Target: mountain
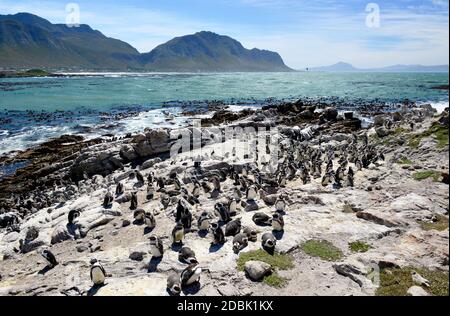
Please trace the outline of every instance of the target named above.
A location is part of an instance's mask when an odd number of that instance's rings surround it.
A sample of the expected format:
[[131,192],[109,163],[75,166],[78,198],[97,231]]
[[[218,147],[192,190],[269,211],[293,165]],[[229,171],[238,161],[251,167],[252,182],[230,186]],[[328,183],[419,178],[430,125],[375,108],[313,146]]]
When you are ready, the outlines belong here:
[[136,68],[140,66],[139,60],[140,54],[136,49],[124,42],[104,36],[101,32],[93,30],[87,25],[80,25],[80,27],[69,27],[64,24],[53,24],[37,16],[25,13],[21,13],[14,15],[0,16],[0,67],[7,68],[67,68],[80,69],[84,68],[97,69],[115,69]]
[[34,68],[106,71],[124,70],[145,71],[178,71],[182,72],[213,71],[290,71],[278,53],[256,49],[249,50],[243,47],[241,43],[229,37],[220,35],[210,32],[203,32],[176,38],[157,47],[149,53],[141,54],[130,45],[122,41],[108,37],[86,25],[78,27],[69,27],[64,24],[53,24],[46,20],[35,15],[24,13],[20,13],[13,15],[0,15],[0,69]]
[[309,69],[310,71],[323,72],[449,72],[449,65],[423,66],[425,65],[395,65],[386,67],[378,68],[361,69],[357,68],[350,64],[342,62],[329,66],[319,67]]
[[157,47],[149,53],[141,55],[146,68],[150,70],[167,71],[276,71],[289,71],[290,69],[286,66],[278,53],[256,49],[249,50],[243,47],[241,43],[227,36],[223,36],[210,32],[203,31],[195,34],[174,38],[168,42]]

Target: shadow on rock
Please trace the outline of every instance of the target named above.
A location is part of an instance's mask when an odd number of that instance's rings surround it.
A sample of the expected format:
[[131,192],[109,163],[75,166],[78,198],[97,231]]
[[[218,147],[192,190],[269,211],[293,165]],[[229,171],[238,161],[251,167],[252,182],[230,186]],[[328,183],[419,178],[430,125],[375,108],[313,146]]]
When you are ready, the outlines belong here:
[[101,284],[103,285],[93,285],[89,290],[87,293],[87,296],[95,296],[100,289],[105,286],[107,285],[105,284]]
[[152,257],[149,263],[148,268],[148,273],[152,273],[157,271],[157,268],[160,263],[161,263],[162,259],[162,257],[156,258],[157,257]]
[[194,284],[187,286],[184,287],[182,291],[185,295],[194,295],[198,293],[200,291],[201,287],[200,282],[195,282]]

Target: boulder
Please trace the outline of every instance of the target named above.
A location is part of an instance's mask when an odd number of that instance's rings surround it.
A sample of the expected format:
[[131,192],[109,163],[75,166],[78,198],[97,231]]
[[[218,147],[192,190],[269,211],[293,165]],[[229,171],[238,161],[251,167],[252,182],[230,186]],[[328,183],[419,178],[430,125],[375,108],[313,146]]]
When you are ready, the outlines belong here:
[[384,127],[380,126],[382,127],[379,127],[375,129],[377,136],[381,138],[385,137],[389,135],[389,131]]
[[338,116],[338,112],[336,108],[330,107],[329,107],[324,110],[323,115],[324,118],[329,121],[336,121]]
[[403,117],[400,112],[394,112],[392,115],[392,119],[396,122],[402,121]]
[[265,276],[270,275],[272,270],[270,265],[264,262],[258,261],[249,261],[245,263],[245,268],[244,268],[247,275],[252,281],[261,281]]
[[413,286],[408,289],[407,294],[409,294],[411,296],[429,296],[431,295],[422,288],[423,287],[417,286]]

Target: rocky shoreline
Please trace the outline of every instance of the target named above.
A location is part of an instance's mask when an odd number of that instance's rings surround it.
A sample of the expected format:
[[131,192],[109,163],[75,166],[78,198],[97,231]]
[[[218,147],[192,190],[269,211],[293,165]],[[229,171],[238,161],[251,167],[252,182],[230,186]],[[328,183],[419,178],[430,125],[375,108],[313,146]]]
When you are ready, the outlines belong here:
[[[171,274],[183,271],[187,266],[177,260],[177,248],[171,248],[170,235],[175,223],[174,212],[180,199],[190,201],[188,208],[194,223],[185,232],[185,245],[193,249],[204,272],[199,285],[183,289],[183,295],[378,295],[386,294],[438,295],[448,290],[448,110],[439,115],[429,105],[416,106],[411,102],[394,110],[369,105],[360,111],[375,118],[369,129],[362,129],[362,122],[349,111],[340,114],[335,106],[300,100],[265,106],[258,110],[230,111],[217,104],[214,115],[202,121],[202,128],[156,129],[118,137],[113,135],[87,140],[79,136],[64,136],[0,160],[3,165],[21,164],[14,174],[0,178],[0,295],[166,295],[166,280]],[[221,152],[221,146],[231,141],[224,137],[226,127],[263,129],[267,132],[277,126],[281,143],[281,157],[292,164],[277,170],[255,165],[254,151],[238,159],[232,152]],[[236,186],[241,193],[233,219],[241,219],[242,226],[258,232],[257,242],[251,242],[239,253],[233,253],[233,236],[220,248],[211,247],[212,235],[198,232],[197,221],[205,211],[217,220],[214,210],[217,205],[236,198]],[[271,228],[257,226],[253,219],[257,212],[272,216],[275,204],[268,196],[277,199],[286,198],[284,233],[277,236],[276,256],[267,258],[260,252],[262,235]],[[162,259],[155,262],[144,225],[134,221],[133,194],[137,197],[138,208],[153,214],[157,224],[151,233],[160,237],[166,249]],[[430,285],[414,284],[412,277],[405,281],[406,291],[390,292],[389,275],[411,271],[429,279]],[[190,140],[196,132],[206,135],[197,149],[172,157],[170,153],[180,134],[188,134]],[[93,257],[102,262],[110,276],[105,286],[93,289],[89,276],[89,262]],[[40,254],[43,248],[49,248],[61,264],[46,271],[47,264]],[[105,193],[115,191],[119,182],[124,188],[123,194],[117,194],[108,208],[103,206]],[[80,212],[76,228],[67,226],[67,216],[73,209]],[[246,197],[245,186],[255,186],[259,192],[250,202]],[[367,276],[374,268],[382,285],[378,287]],[[214,195],[207,189],[219,181],[221,187]],[[261,270],[271,276],[260,276],[254,283],[253,273]],[[202,184],[199,194],[192,195],[197,181]],[[230,177],[235,173],[244,181],[240,183]],[[446,276],[447,288],[437,287]],[[161,186],[148,199],[150,188]],[[236,139],[237,146],[246,146],[244,140]],[[327,184],[327,171],[332,174]],[[350,178],[350,167],[355,174]],[[280,178],[289,178],[280,184]],[[289,264],[279,265],[285,259]]]

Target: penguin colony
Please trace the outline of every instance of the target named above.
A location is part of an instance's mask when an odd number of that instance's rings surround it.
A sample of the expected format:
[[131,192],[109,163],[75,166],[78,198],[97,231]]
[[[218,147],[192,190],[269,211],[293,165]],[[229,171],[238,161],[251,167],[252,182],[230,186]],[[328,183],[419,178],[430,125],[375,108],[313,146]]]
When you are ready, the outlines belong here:
[[[277,243],[276,234],[284,230],[284,219],[289,216],[288,212],[289,198],[281,192],[288,182],[300,180],[305,185],[316,179],[325,187],[330,186],[338,190],[344,186],[353,187],[355,182],[355,173],[385,158],[383,154],[376,151],[375,147],[369,144],[367,134],[359,138],[355,133],[345,146],[337,148],[331,146],[323,147],[319,138],[319,146],[312,146],[299,139],[286,139],[281,143],[278,163],[265,162],[259,165],[255,163],[244,164],[241,168],[229,167],[212,171],[203,170],[200,159],[194,159],[184,165],[191,164],[193,173],[184,173],[183,179],[178,173],[172,173],[165,177],[157,177],[151,172],[146,179],[141,172],[136,170],[130,174],[130,179],[134,179],[140,186],[144,186],[147,201],[159,200],[167,215],[173,219],[173,229],[169,232],[172,244],[179,246],[178,260],[187,266],[182,272],[170,275],[167,280],[167,290],[170,295],[180,295],[186,287],[199,282],[204,268],[197,259],[194,251],[185,244],[186,235],[195,232],[205,232],[204,238],[210,238],[212,246],[220,246],[230,241],[233,251],[237,254],[248,246],[249,242],[258,242],[258,231],[251,227],[243,227],[238,213],[244,211],[258,198],[273,210],[271,215],[256,211],[252,218],[255,225],[272,227],[272,232],[261,234],[261,248],[271,254],[276,251]],[[152,231],[158,224],[154,212],[140,207],[137,192],[126,193],[122,182],[118,182],[115,188],[110,188],[104,197],[103,208],[111,207],[114,201],[128,194],[129,208],[133,212],[134,221]],[[163,237],[152,234],[148,240],[153,258],[162,258],[169,248]],[[93,259],[91,263],[90,276],[94,286],[103,286],[107,277],[107,273],[99,260]],[[199,196],[207,196],[217,202],[212,209],[195,213],[196,206],[201,206]],[[48,249],[41,254],[49,263],[49,268],[54,268],[58,263],[57,259]],[[82,214],[78,211],[73,209],[68,215],[68,224],[73,225]],[[233,189],[229,196],[222,192],[222,184],[226,181],[233,183]]]

